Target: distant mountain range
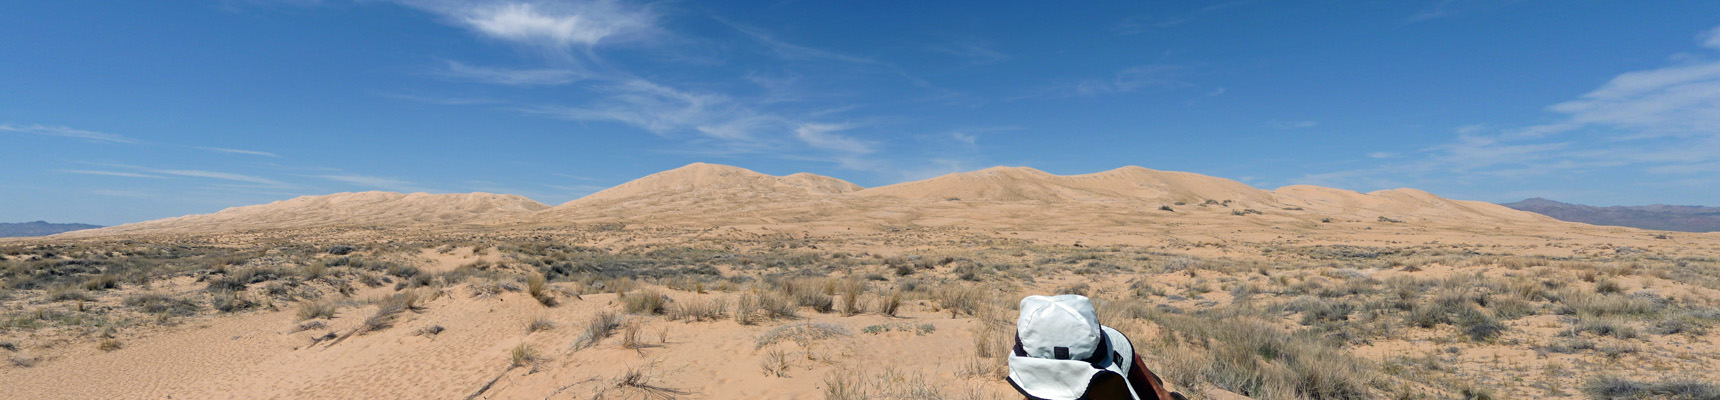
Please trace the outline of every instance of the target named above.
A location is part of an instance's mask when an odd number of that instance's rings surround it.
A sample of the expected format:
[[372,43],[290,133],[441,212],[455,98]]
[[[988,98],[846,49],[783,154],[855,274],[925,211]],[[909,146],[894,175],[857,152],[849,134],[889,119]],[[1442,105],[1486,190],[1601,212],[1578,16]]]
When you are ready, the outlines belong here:
[[0,237],[22,237],[43,236],[72,231],[100,228],[103,226],[77,223],[50,223],[43,221],[33,221],[35,222],[12,223],[0,223]]
[[1542,214],[1559,220],[1600,225],[1620,226],[1659,230],[1693,232],[1720,232],[1720,207],[1662,205],[1601,207],[1566,203],[1540,198],[1531,198],[1525,200],[1501,205],[1514,209]]

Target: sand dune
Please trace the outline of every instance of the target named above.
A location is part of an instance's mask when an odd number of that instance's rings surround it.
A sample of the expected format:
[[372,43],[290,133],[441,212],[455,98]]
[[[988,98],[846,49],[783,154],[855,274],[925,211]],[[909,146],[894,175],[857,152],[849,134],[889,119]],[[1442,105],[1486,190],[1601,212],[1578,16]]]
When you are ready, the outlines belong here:
[[[1298,184],[1267,192],[1237,181],[1185,172],[1161,171],[1133,166],[1084,175],[1057,175],[1027,167],[998,167],[867,189],[839,179],[806,173],[774,176],[732,166],[696,163],[653,174],[551,208],[520,196],[479,193],[438,195],[371,192],[302,197],[263,205],[233,208],[212,214],[180,217],[83,232],[76,235],[230,231],[234,230],[336,226],[403,226],[433,224],[529,225],[548,226],[613,222],[715,226],[793,223],[839,225],[846,227],[909,224],[944,226],[968,224],[979,227],[1012,228],[1162,224],[1178,215],[1155,212],[1161,207],[1173,207],[1200,215],[1245,212],[1271,218],[1317,221],[1327,218],[1443,223],[1488,222],[1558,223],[1550,218],[1487,203],[1446,199],[1420,190],[1397,189],[1365,193]],[[1196,219],[1183,222],[1210,224],[1214,219]]]
[[88,236],[133,233],[158,233],[287,228],[322,226],[438,224],[463,224],[485,217],[525,214],[547,209],[546,205],[518,195],[479,193],[443,194],[414,193],[410,194],[373,191],[301,197],[266,204],[230,208],[211,214],[192,215],[71,233],[67,235]]

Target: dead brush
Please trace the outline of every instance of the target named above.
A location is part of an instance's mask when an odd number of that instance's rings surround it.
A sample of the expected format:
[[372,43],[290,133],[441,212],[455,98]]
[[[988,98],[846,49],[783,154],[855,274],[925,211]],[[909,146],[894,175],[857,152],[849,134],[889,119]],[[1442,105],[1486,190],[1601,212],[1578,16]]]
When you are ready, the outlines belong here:
[[650,371],[657,366],[657,361],[631,368],[613,380],[613,385],[598,392],[593,398],[608,398],[608,390],[615,390],[625,392],[620,398],[635,398],[655,400],[659,399],[666,400],[673,399],[691,394],[689,391],[663,386],[654,382],[656,376]]
[[790,377],[788,373],[791,366],[792,360],[788,352],[778,347],[771,347],[761,358],[760,365],[766,375],[782,378]]

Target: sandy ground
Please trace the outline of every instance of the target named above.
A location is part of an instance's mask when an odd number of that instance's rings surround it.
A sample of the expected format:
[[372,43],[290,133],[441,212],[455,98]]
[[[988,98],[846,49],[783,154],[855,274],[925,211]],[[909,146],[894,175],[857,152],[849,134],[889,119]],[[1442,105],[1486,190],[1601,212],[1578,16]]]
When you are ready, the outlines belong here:
[[[1720,234],[1663,233],[1566,223],[1485,203],[1450,200],[1408,189],[1361,193],[1302,185],[1264,191],[1220,178],[1131,167],[1087,175],[1058,176],[1027,168],[996,168],[877,188],[863,188],[832,178],[801,174],[777,178],[733,167],[697,164],[638,180],[555,208],[507,195],[344,194],[300,199],[49,238],[109,243],[133,240],[257,248],[283,243],[392,243],[399,239],[455,241],[481,235],[554,239],[560,242],[612,249],[657,243],[791,243],[883,255],[1020,246],[1092,247],[1125,245],[1163,253],[1227,259],[1264,259],[1277,248],[1338,245],[1449,250],[1575,258],[1628,253],[1668,257],[1720,254]],[[547,307],[517,291],[478,297],[464,284],[424,291],[423,309],[402,314],[391,328],[331,343],[312,339],[330,332],[350,332],[376,309],[369,305],[344,308],[322,328],[296,332],[294,304],[278,304],[279,310],[190,318],[177,325],[125,331],[122,349],[102,351],[93,340],[31,339],[25,351],[46,357],[34,368],[0,366],[0,398],[464,398],[481,392],[480,398],[821,398],[828,386],[846,377],[906,388],[919,382],[937,386],[951,398],[1011,398],[1014,392],[993,373],[964,373],[998,362],[973,356],[982,318],[954,318],[916,300],[898,316],[802,313],[801,318],[743,326],[730,319],[696,323],[630,315],[644,346],[627,350],[615,336],[580,351],[572,347],[594,314],[619,309],[613,294],[560,295],[558,307]],[[1453,345],[1435,340],[1453,333],[1435,332],[1355,347],[1357,356],[1383,362],[1394,355],[1456,358],[1460,364],[1485,366],[1463,374],[1513,371],[1510,376],[1558,381],[1553,363],[1574,375],[1589,368],[1573,355],[1538,355],[1531,347],[1557,333],[1558,316],[1540,315],[1512,322],[1507,345]],[[1655,337],[1641,344],[1650,353],[1624,356],[1684,360],[1654,367],[1664,371],[1717,370],[1715,332],[1694,339]],[[412,263],[429,273],[443,273],[474,262],[502,263],[500,256],[459,248],[414,250]],[[757,346],[772,329],[793,324],[832,324],[848,333],[832,338]],[[1051,277],[1001,297],[1046,291],[1069,283],[1091,282],[1098,291],[1121,291],[1131,276]],[[1620,283],[1633,289],[1653,286],[1667,296],[1720,296],[1673,282],[1627,276]],[[736,293],[667,291],[676,302],[736,297]],[[523,343],[536,351],[539,359],[514,367],[510,354]],[[1221,277],[1192,273],[1165,278],[1166,287]],[[862,332],[867,326],[927,326],[929,331]],[[1432,276],[1474,271],[1436,265],[1413,274]],[[787,364],[782,377],[767,372],[763,365],[780,354]],[[538,318],[552,322],[554,329],[528,333],[527,326]],[[393,292],[381,286],[352,296],[361,300]],[[1201,301],[1230,302],[1221,289]],[[437,335],[419,333],[432,325],[443,328]],[[1378,271],[1381,278],[1404,272]],[[1234,398],[1214,391],[1209,398]]]

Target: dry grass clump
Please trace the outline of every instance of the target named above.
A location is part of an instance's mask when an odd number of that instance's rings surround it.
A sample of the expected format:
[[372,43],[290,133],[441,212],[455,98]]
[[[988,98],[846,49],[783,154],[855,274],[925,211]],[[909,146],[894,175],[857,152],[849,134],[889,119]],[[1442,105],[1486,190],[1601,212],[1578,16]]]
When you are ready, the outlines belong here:
[[727,300],[723,298],[707,299],[695,299],[677,302],[671,305],[666,316],[669,320],[706,321],[713,321],[721,319],[725,314],[728,307]]
[[416,291],[408,290],[377,299],[371,300],[379,307],[372,315],[368,317],[354,330],[341,337],[330,345],[336,344],[350,337],[389,328],[400,314],[407,311],[422,311],[420,295]]
[[773,347],[767,350],[761,359],[760,365],[766,375],[778,377],[789,377],[788,372],[792,362],[792,358],[787,351],[777,347]]
[[297,321],[302,321],[321,318],[326,319],[333,319],[337,314],[339,305],[334,302],[320,300],[301,302],[296,314]]
[[753,291],[741,294],[736,303],[733,315],[737,323],[744,325],[753,325],[765,319],[797,318],[798,306],[783,294],[778,292],[769,292]]
[[590,347],[604,339],[613,335],[623,322],[622,316],[610,311],[604,311],[593,317],[586,325],[581,335],[574,343],[573,348],[578,350]]
[[89,291],[95,291],[113,289],[119,289],[119,284],[118,277],[111,274],[102,274],[85,281],[83,285],[84,290]]
[[624,308],[627,312],[635,314],[662,314],[665,310],[665,296],[655,289],[648,288],[626,293],[621,296],[621,300],[624,304]]
[[520,367],[536,363],[541,360],[540,356],[536,350],[528,343],[521,343],[513,348],[510,353],[511,367]]
[[555,327],[555,323],[549,319],[540,317],[534,319],[527,325],[527,334],[541,331],[547,331],[552,329]]
[[1181,333],[1164,340],[1171,342],[1182,340],[1193,349],[1203,349],[1205,353],[1189,350],[1182,356],[1199,361],[1185,361],[1194,365],[1204,365],[1196,375],[1193,371],[1178,371],[1174,379],[1185,382],[1202,381],[1233,392],[1257,398],[1367,399],[1375,397],[1369,388],[1374,379],[1373,367],[1329,345],[1314,335],[1294,335],[1283,332],[1265,322],[1248,317],[1200,317],[1154,313],[1150,317],[1168,332]]
[[1601,336],[1609,336],[1620,339],[1633,339],[1639,336],[1637,330],[1624,321],[1616,319],[1590,318],[1581,320],[1568,330],[1561,333],[1562,336],[1575,337],[1582,333],[1589,333]]
[[553,307],[557,305],[557,301],[550,292],[546,290],[547,282],[545,277],[541,274],[534,274],[527,276],[527,291],[530,296],[535,299],[544,306]]
[[123,348],[123,343],[118,340],[114,339],[105,339],[98,345],[98,349],[105,352],[111,352]]
[[[836,368],[824,377],[825,398],[844,400],[877,399],[938,399],[951,398],[943,392],[946,385],[928,380],[922,373],[905,372],[886,366],[883,371],[874,376],[870,376],[854,368]],[[968,393],[962,398],[990,398],[982,394]]]
[[885,315],[892,316],[896,316],[900,309],[903,299],[902,294],[900,290],[893,290],[888,295],[878,299],[878,310]]
[[785,340],[791,340],[804,347],[813,341],[838,336],[847,336],[851,334],[846,327],[827,323],[807,323],[806,322],[779,326],[759,336],[755,342],[755,350]]
[[940,287],[933,293],[940,307],[950,312],[952,319],[959,314],[974,316],[979,314],[981,307],[991,300],[985,288],[975,285],[945,285]]
[[841,281],[839,285],[840,291],[842,297],[843,311],[844,316],[852,316],[865,312],[864,305],[860,300],[861,294],[866,290],[866,283],[853,277]]
[[835,301],[832,295],[835,291],[835,282],[829,279],[817,278],[805,278],[796,280],[785,280],[780,283],[780,288],[782,292],[788,295],[793,299],[796,306],[810,307],[818,313],[827,313],[834,310]]

